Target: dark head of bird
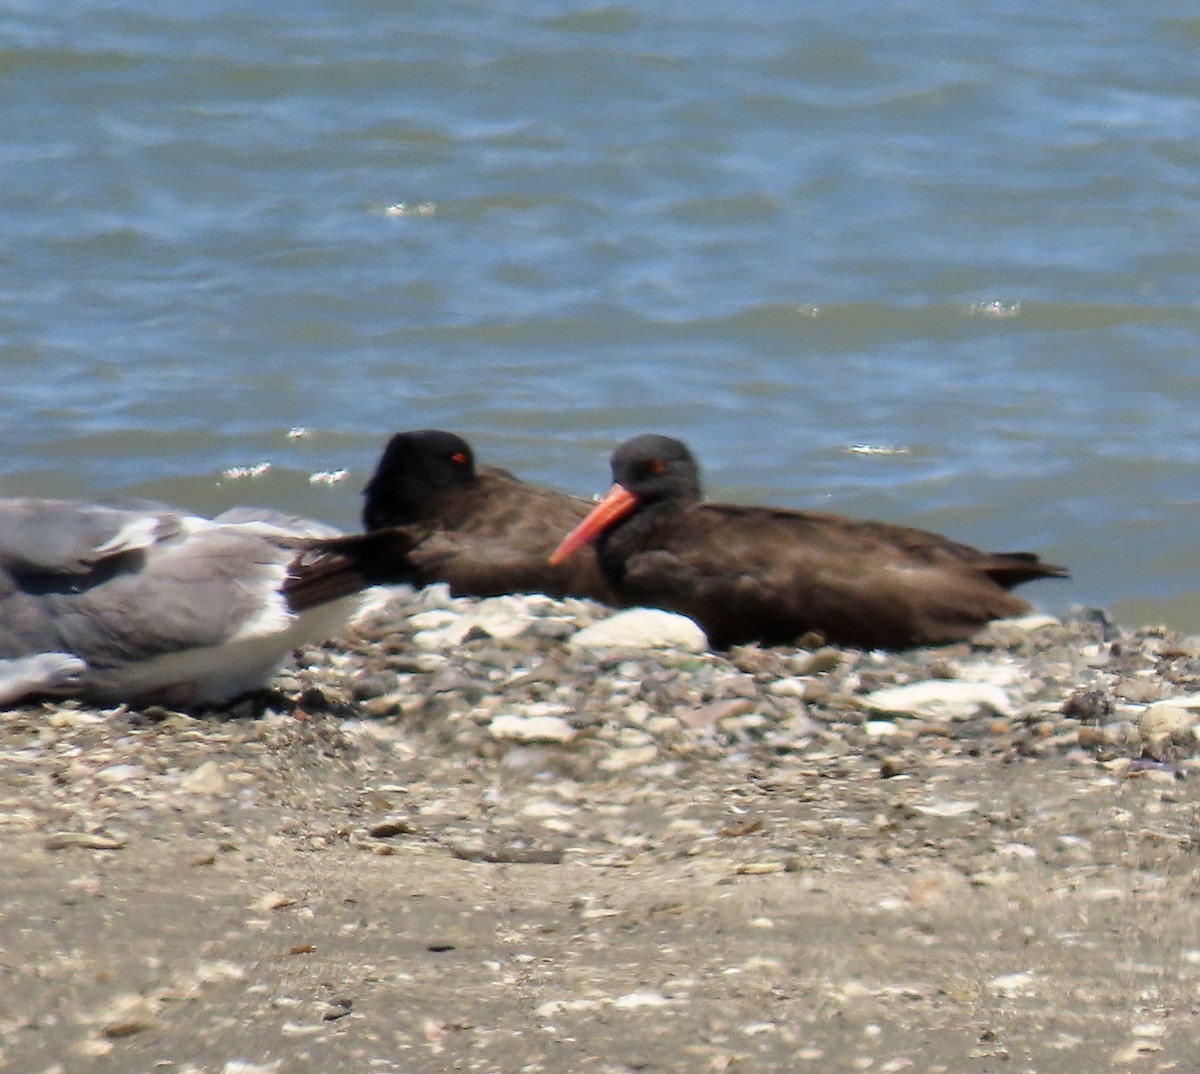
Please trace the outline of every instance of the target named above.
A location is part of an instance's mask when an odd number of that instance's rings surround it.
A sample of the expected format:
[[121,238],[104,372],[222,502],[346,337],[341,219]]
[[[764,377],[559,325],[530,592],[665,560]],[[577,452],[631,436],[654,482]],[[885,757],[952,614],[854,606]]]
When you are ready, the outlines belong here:
[[595,540],[633,514],[664,503],[698,501],[701,497],[699,468],[688,448],[680,440],[657,434],[644,434],[625,441],[612,453],[611,464],[614,485],[583,521],[564,538],[549,560],[552,565],[560,564],[586,544]]
[[396,434],[390,439],[374,474],[364,489],[363,525],[368,530],[410,524],[422,520],[426,506],[432,497],[449,488],[469,484],[475,480],[475,461],[471,446],[459,436],[440,430],[416,430]]
[[699,501],[702,494],[698,464],[685,444],[676,439],[658,434],[644,434],[625,441],[611,455],[612,480],[637,498],[639,506],[667,500]]

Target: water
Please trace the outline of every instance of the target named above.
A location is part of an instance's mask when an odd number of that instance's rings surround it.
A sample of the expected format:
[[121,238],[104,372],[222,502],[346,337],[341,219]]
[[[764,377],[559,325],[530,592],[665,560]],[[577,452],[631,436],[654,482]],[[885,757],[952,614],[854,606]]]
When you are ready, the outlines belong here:
[[[1122,619],[1200,630],[1200,576],[1193,559],[1199,454],[1200,216],[1200,21],[1164,3],[806,4],[791,0],[674,4],[342,0],[249,11],[243,3],[184,1],[151,13],[131,0],[0,3],[0,494],[149,494],[201,509],[261,502],[354,525],[361,486],[390,431],[435,425],[466,433],[484,459],[581,493],[605,488],[611,445],[642,430],[682,435],[700,456],[714,497],[824,508],[931,527],[990,549],[1034,549],[1073,568],[1073,581],[1028,587],[1052,611],[1078,601],[1112,607]],[[264,463],[260,476],[235,480],[225,470]],[[345,470],[343,481],[310,484],[311,473]]]

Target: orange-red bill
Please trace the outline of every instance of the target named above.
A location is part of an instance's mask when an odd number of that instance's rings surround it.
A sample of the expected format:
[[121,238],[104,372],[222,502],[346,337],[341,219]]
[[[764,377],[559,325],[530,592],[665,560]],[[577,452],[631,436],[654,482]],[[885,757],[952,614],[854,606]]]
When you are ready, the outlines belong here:
[[604,497],[591,511],[562,541],[550,557],[549,562],[554,566],[561,564],[583,546],[592,541],[611,524],[629,514],[637,504],[637,497],[619,484],[615,484]]

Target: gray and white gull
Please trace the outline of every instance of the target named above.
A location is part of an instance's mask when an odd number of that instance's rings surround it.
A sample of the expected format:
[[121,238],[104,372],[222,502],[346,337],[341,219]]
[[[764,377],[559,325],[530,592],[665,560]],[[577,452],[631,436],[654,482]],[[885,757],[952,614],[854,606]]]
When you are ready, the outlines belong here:
[[159,703],[190,708],[222,703],[263,685],[299,645],[323,641],[336,634],[364,604],[363,591],[373,583],[404,580],[404,536],[398,532],[343,536],[327,525],[266,510],[239,507],[210,519],[146,502],[122,506],[68,500],[0,498],[0,706],[8,706],[30,695],[75,696],[102,703]]

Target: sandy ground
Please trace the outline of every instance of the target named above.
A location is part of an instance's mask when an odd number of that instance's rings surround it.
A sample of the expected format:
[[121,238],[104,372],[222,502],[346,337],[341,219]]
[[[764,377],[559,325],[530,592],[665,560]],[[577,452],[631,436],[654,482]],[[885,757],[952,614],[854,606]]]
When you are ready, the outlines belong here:
[[521,748],[489,760],[439,751],[415,733],[384,725],[347,732],[337,720],[303,714],[228,721],[31,711],[3,716],[0,776],[0,1069],[24,1072],[497,1071],[1190,1071],[1200,1065],[1200,920],[1196,782],[1171,771],[1128,772],[1078,756],[1025,758],[982,744],[911,751],[905,772],[887,777],[876,760],[850,754],[818,760],[765,750],[674,758],[601,776],[574,773],[568,756]]

